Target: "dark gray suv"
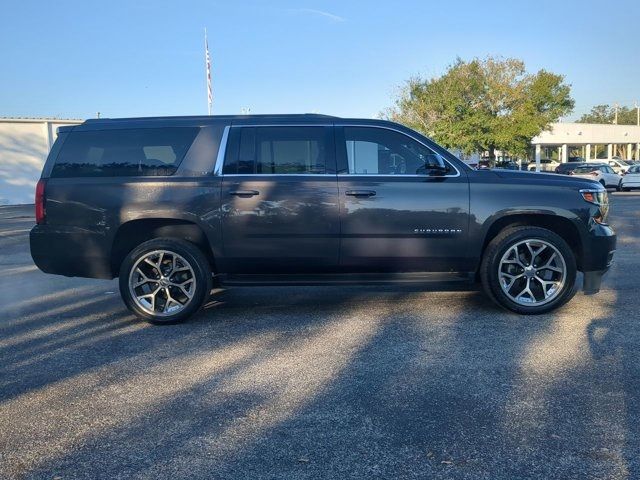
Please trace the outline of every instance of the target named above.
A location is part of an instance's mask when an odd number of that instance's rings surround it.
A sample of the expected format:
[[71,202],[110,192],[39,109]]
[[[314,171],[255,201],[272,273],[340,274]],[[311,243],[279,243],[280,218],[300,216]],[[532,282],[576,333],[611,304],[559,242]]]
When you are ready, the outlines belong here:
[[122,298],[133,313],[157,323],[179,322],[200,309],[214,285],[369,284],[404,282],[462,284],[480,281],[488,295],[501,306],[522,314],[542,313],[562,305],[574,295],[577,271],[584,272],[584,292],[596,293],[614,254],[616,235],[607,223],[608,201],[606,190],[593,181],[562,176],[512,171],[473,170],[423,135],[394,123],[379,120],[345,119],[320,115],[273,115],[111,119],[88,120],[82,125],[63,128],[48,157],[36,193],[37,224],[31,232],[31,252],[36,265],[46,273],[109,279],[119,275]]

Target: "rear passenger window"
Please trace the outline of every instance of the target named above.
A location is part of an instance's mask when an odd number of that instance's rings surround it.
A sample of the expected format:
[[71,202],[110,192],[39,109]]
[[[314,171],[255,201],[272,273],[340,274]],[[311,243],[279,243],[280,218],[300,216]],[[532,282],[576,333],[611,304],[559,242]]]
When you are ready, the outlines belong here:
[[65,140],[51,173],[51,177],[95,177],[118,176],[166,176],[174,173],[191,145],[199,129],[195,127],[176,127],[169,128],[121,129],[71,132]]
[[224,174],[322,174],[327,173],[327,159],[330,128],[311,127],[250,127],[234,128],[230,140],[230,147],[225,161]]

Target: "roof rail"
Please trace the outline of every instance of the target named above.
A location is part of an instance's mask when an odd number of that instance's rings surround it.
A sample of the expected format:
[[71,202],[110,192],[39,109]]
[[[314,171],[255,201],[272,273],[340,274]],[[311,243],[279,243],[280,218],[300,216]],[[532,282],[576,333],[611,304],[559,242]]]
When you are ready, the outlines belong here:
[[206,115],[200,116],[196,115],[190,116],[161,116],[139,117],[130,117],[110,118],[106,117],[102,118],[91,118],[84,121],[87,123],[100,123],[105,122],[157,120],[204,120],[209,119],[213,120],[222,119],[228,119],[243,118],[241,119],[254,118],[262,119],[269,118],[312,118],[331,118],[336,119],[340,117],[316,113],[304,113],[302,114],[252,114],[244,115],[240,114],[236,115]]

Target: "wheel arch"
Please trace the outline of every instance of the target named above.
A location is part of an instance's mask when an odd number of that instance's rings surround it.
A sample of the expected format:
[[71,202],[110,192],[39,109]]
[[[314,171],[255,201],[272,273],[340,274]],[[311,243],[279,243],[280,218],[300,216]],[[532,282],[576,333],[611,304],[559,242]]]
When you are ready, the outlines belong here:
[[137,246],[146,241],[156,238],[165,237],[182,239],[194,244],[203,252],[210,264],[212,271],[216,272],[215,258],[209,241],[205,232],[198,224],[188,220],[169,218],[146,218],[130,220],[119,226],[113,238],[111,252],[111,270],[114,276],[118,276],[121,264],[125,257]]
[[576,225],[574,221],[567,217],[555,214],[543,213],[514,213],[497,218],[489,225],[484,236],[480,258],[483,258],[487,247],[492,240],[503,231],[510,228],[523,226],[538,227],[547,229],[557,234],[565,240],[574,254],[578,270],[581,270],[582,264],[583,250],[582,237],[579,229]]

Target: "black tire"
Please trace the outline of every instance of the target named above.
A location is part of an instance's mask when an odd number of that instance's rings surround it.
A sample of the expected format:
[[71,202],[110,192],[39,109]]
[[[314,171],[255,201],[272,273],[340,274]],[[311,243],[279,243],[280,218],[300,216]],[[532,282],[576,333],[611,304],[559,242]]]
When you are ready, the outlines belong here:
[[[209,297],[212,287],[212,271],[208,260],[201,250],[196,246],[188,241],[171,238],[156,238],[143,243],[131,251],[122,262],[120,270],[119,284],[121,296],[127,308],[139,317],[147,320],[155,324],[172,324],[183,322],[198,311]],[[131,271],[139,260],[154,251],[162,251],[167,252],[170,259],[172,252],[182,258],[178,261],[184,260],[191,269],[187,274],[189,279],[192,275],[195,282],[191,295],[190,299],[184,294],[185,303],[180,310],[173,314],[160,312],[153,314],[143,308],[133,296],[130,287]],[[156,282],[151,284],[155,288],[162,290],[161,285]],[[168,286],[166,292],[179,287]],[[154,304],[151,308],[157,311],[154,294]],[[155,267],[151,267],[152,272],[159,272]],[[181,295],[179,289],[177,294]],[[171,291],[171,296],[175,292]],[[165,295],[165,305],[167,304]]]
[[[555,309],[569,301],[576,294],[576,280],[577,270],[575,258],[573,252],[565,240],[555,233],[544,228],[523,226],[506,229],[497,235],[489,244],[484,253],[480,269],[480,277],[484,290],[493,301],[504,308],[520,314],[542,314]],[[528,239],[535,240],[541,240],[553,246],[562,255],[566,268],[566,276],[564,284],[553,300],[541,305],[528,306],[514,301],[504,293],[499,281],[498,273],[501,259],[509,249],[518,243]]]
[[607,188],[606,184],[604,180],[600,180],[599,182],[605,189]]

